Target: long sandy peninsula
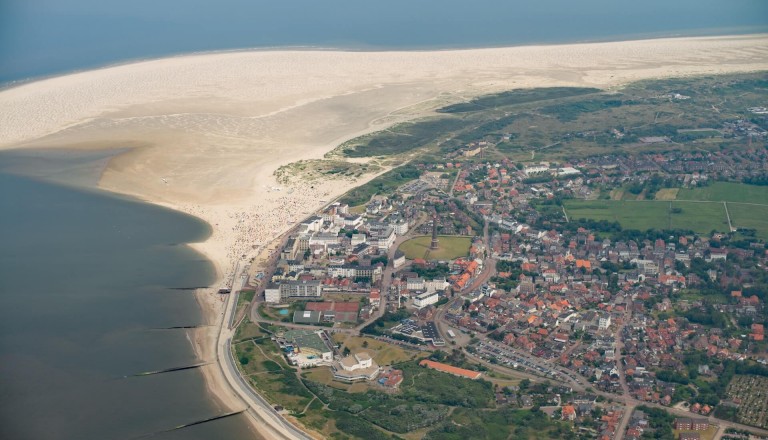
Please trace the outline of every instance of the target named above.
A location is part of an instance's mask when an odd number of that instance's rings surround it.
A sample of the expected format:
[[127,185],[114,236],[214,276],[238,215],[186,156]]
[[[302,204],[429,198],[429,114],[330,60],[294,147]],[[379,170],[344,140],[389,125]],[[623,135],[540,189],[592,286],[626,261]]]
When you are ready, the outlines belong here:
[[[134,196],[198,216],[212,225],[213,233],[207,241],[193,245],[216,264],[220,277],[226,276],[238,259],[253,257],[291,224],[345,191],[354,183],[341,181],[285,187],[277,183],[273,174],[279,166],[298,160],[320,158],[346,139],[431,113],[435,108],[482,94],[517,88],[552,86],[586,86],[610,89],[641,79],[768,70],[768,35],[665,39],[603,43],[441,51],[385,52],[299,51],[257,51],[202,54],[139,62],[32,82],[0,92],[0,149],[37,148],[97,149],[129,147],[127,151],[111,159],[98,184],[104,189]],[[208,372],[209,387],[229,409],[242,408],[242,402],[225,383],[220,373]],[[222,313],[214,294],[207,294],[206,300],[210,322]],[[203,357],[213,357],[214,332],[198,342]],[[260,428],[267,437],[276,434]]]

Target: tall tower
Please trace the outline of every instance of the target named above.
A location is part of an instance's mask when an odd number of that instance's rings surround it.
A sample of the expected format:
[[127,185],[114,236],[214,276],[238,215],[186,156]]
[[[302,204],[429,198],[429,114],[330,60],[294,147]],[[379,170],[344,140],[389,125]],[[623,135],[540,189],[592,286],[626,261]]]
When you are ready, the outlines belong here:
[[437,236],[437,218],[436,214],[433,214],[432,223],[433,221],[432,230],[432,237],[431,241],[430,250],[435,250],[439,248],[439,244]]

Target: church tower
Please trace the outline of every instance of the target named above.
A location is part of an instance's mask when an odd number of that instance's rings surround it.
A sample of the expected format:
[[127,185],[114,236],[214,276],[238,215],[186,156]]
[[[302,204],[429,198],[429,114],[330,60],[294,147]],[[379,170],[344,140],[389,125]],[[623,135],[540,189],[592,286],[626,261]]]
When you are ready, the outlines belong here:
[[437,218],[436,214],[433,214],[433,216],[432,223],[433,221],[432,230],[432,238],[430,248],[430,250],[435,250],[439,248],[439,242],[437,236]]

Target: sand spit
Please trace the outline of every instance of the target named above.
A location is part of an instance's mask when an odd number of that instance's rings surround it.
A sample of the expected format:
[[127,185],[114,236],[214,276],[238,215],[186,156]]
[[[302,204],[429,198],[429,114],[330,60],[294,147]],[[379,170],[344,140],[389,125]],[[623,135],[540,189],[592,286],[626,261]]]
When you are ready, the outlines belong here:
[[[227,275],[237,259],[251,258],[289,226],[350,188],[348,180],[286,186],[277,183],[272,173],[280,166],[297,160],[319,158],[345,140],[426,114],[441,106],[482,94],[517,88],[549,86],[584,86],[612,88],[641,79],[768,70],[768,35],[741,36],[667,39],[605,43],[421,52],[259,51],[184,56],[142,62],[47,79],[0,91],[0,149],[31,148],[130,148],[110,161],[99,182],[101,188],[134,196],[197,216],[212,224],[213,234],[206,242],[193,245],[215,262],[221,277]],[[207,375],[210,387],[229,410],[243,405],[212,373]],[[201,358],[213,357],[215,336],[195,333]],[[222,312],[216,294],[207,293],[203,299],[211,324]]]

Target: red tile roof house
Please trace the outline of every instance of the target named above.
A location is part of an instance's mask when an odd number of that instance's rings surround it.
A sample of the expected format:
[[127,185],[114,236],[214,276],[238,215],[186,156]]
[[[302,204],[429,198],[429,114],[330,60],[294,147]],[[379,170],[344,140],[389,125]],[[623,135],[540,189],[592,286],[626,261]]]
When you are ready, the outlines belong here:
[[470,379],[477,379],[481,376],[480,372],[464,369],[445,364],[424,359],[418,364],[422,366],[440,371],[462,377]]
[[576,414],[575,407],[571,405],[566,405],[562,407],[562,416],[563,420],[568,420],[572,421],[576,419]]

